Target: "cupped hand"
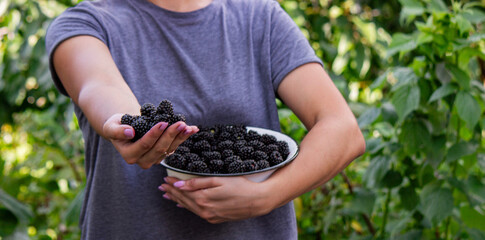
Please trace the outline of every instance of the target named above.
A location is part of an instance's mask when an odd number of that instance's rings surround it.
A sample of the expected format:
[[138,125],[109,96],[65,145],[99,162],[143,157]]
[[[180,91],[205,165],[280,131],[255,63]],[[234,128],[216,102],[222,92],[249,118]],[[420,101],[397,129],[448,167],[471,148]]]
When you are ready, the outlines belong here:
[[135,134],[134,130],[131,126],[121,124],[121,118],[123,114],[115,114],[107,120],[103,126],[103,133],[104,137],[111,141],[114,146],[128,164],[136,164],[145,169],[149,169],[152,165],[160,163],[167,155],[175,151],[178,146],[192,135],[198,132],[200,130],[195,126],[189,126],[185,123],[180,121],[168,126],[168,123],[162,122],[156,124],[141,138],[134,142],[131,141]]
[[271,204],[273,197],[263,184],[250,181],[243,177],[210,177],[196,178],[184,181],[178,179],[173,177],[165,177],[165,183],[158,188],[165,192],[164,197],[170,200],[177,202],[177,206],[185,208],[200,216],[202,218],[211,223],[220,223],[230,221],[240,220],[263,215],[270,212],[273,208]]

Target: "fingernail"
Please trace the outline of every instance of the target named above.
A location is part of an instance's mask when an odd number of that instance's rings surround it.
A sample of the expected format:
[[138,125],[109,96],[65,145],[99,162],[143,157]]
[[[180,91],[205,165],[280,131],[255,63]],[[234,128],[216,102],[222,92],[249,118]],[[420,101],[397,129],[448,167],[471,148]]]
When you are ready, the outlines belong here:
[[164,191],[165,192],[166,191],[163,186],[159,186],[158,188],[160,191]]
[[189,128],[185,130],[184,133],[185,134],[187,135],[191,133],[193,131]]
[[171,200],[171,198],[166,194],[165,194],[162,196],[166,199]]
[[180,208],[184,208],[182,205],[178,204],[176,206]]
[[185,130],[186,125],[185,124],[181,124],[178,128],[177,126],[177,131],[179,131],[179,132],[183,130],[184,128]]
[[185,185],[185,181],[178,181],[173,184],[173,185],[178,188],[180,188],[184,186]]
[[164,122],[163,122],[160,127],[160,130],[164,130],[168,125],[168,123]]
[[130,129],[125,129],[124,131],[124,135],[127,137],[132,138],[134,135],[132,130]]
[[165,177],[162,179],[166,182],[169,182],[167,181],[168,179],[169,178]]

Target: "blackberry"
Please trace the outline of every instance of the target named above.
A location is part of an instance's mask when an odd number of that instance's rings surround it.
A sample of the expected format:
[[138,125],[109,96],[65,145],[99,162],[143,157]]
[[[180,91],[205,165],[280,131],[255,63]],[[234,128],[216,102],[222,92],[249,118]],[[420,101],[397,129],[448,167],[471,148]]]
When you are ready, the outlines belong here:
[[278,151],[275,151],[271,153],[269,157],[269,162],[271,165],[272,166],[277,165],[284,161],[284,160],[281,155]]
[[187,163],[198,161],[202,161],[202,160],[197,154],[193,153],[188,153],[183,155],[187,161]]
[[268,159],[268,155],[263,151],[257,150],[258,151],[254,151],[253,156],[254,160],[259,161],[266,160]]
[[151,116],[156,115],[156,109],[154,105],[150,103],[147,103],[143,104],[140,110],[141,115],[144,116]]
[[247,142],[244,140],[240,140],[236,142],[233,145],[232,149],[236,152],[240,149],[246,146]]
[[134,118],[135,120],[134,116],[133,116],[129,114],[124,114],[121,119],[121,124],[132,125]]
[[181,144],[180,145],[180,146],[184,146],[190,149],[192,149],[194,143],[192,139],[191,141],[191,136],[190,138],[186,140]]
[[212,159],[214,160],[210,160],[208,165],[211,172],[216,173],[224,173],[224,161],[223,161],[219,159]]
[[192,148],[193,151],[199,153],[200,153],[204,151],[209,151],[211,150],[211,146],[209,142],[206,140],[200,140],[202,141],[195,142]]
[[134,141],[135,141],[139,139],[145,135],[150,129],[151,128],[149,123],[146,122],[144,118],[140,117],[137,117],[134,121],[132,127],[134,128],[135,132],[135,137],[131,140]]
[[259,141],[261,137],[257,132],[253,130],[249,130],[246,135],[245,138],[248,141],[252,141],[257,140]]
[[261,161],[257,161],[258,167],[258,169],[263,169],[268,168],[270,167],[270,163],[268,161],[264,160],[259,160]]
[[265,147],[265,146],[261,141],[257,140],[252,140],[248,142],[247,145],[253,147],[255,151],[256,150],[260,150],[264,151]]
[[205,131],[201,131],[193,135],[194,140],[198,141],[203,140],[205,140],[209,142],[209,143],[214,141],[214,135],[212,133]]
[[252,147],[246,146],[247,147],[243,147],[238,150],[238,155],[243,159],[248,159],[252,158],[252,157],[254,150]]
[[201,161],[195,161],[187,164],[187,170],[192,172],[205,173],[210,173],[210,170],[205,162]]
[[232,134],[231,139],[234,141],[245,140],[244,135],[245,135],[244,133],[236,132]]
[[160,114],[164,114],[173,115],[173,107],[172,103],[168,100],[162,100],[157,108],[157,113]]
[[223,150],[228,149],[232,149],[232,147],[234,143],[233,141],[229,140],[224,140],[226,141],[219,142],[217,146],[219,148],[217,149]]
[[232,138],[232,137],[231,133],[227,132],[224,131],[224,132],[219,133],[218,138],[219,141],[231,140]]
[[222,151],[221,155],[222,159],[225,159],[234,155],[233,151],[230,149],[226,149]]
[[259,169],[257,164],[256,161],[255,161],[251,159],[247,159],[249,160],[244,160],[243,162],[243,166],[244,172],[251,172]]
[[186,160],[181,154],[175,153],[171,155],[167,157],[166,156],[165,162],[170,166],[180,169],[185,169],[187,165],[187,161]]
[[169,123],[170,121],[170,116],[166,114],[158,114],[153,117],[152,118],[155,123],[162,122],[164,122]]
[[279,148],[279,152],[280,152],[284,160],[285,159],[288,157],[288,156],[290,152],[289,147],[287,142],[283,141],[277,141],[276,144]]
[[230,163],[227,170],[228,170],[229,173],[240,173],[244,172],[244,165],[243,161],[235,161],[231,163]]
[[173,124],[180,121],[185,122],[186,122],[186,119],[184,115],[180,114],[174,114],[176,115],[172,115],[169,120],[171,125],[172,124]]
[[175,152],[176,153],[183,154],[181,155],[188,153],[190,153],[190,148],[189,148],[185,146],[178,146]]
[[263,134],[261,137],[261,141],[265,144],[267,145],[276,143],[277,140],[276,137],[273,136],[268,134]]
[[264,152],[265,150],[266,154],[270,155],[271,153],[275,151],[279,151],[279,147],[277,145],[273,144],[270,144],[266,146]]
[[205,152],[201,152],[201,155],[203,159],[205,159],[206,162],[209,162],[214,159],[221,159],[221,157],[222,157],[220,153],[215,151],[203,151]]
[[232,155],[234,156],[231,156],[227,158],[226,158],[223,160],[224,162],[225,167],[227,168],[232,162],[241,161],[242,161],[240,157],[236,155]]

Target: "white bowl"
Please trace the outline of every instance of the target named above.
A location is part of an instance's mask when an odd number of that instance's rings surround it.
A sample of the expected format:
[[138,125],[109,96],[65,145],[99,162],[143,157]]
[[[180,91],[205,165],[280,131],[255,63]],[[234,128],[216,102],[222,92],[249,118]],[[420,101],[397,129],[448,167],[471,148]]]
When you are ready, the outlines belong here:
[[270,177],[273,172],[291,162],[298,154],[299,148],[296,142],[290,137],[282,133],[275,131],[267,129],[255,127],[247,127],[248,132],[250,130],[256,131],[259,135],[268,134],[273,136],[279,141],[284,141],[288,143],[289,149],[289,155],[282,163],[263,169],[250,172],[223,174],[201,173],[196,173],[181,169],[175,168],[166,164],[164,159],[161,163],[167,170],[167,175],[183,180],[187,180],[192,178],[201,177],[222,177],[243,176],[250,180],[254,182],[261,182],[265,180]]

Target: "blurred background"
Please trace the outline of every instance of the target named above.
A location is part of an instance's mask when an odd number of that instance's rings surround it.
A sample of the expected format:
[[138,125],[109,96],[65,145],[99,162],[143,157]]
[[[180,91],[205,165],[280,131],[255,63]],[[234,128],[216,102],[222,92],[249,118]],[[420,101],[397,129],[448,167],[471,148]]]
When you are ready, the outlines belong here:
[[[339,175],[323,186],[305,194],[295,200],[300,239],[485,239],[485,87],[485,1],[450,0],[304,0],[300,1],[280,0],[280,4],[299,25],[353,111],[366,138],[367,151]],[[44,43],[46,29],[52,19],[80,0],[0,0],[0,239],[79,239],[78,217],[82,201],[85,176],[83,166],[83,141],[69,99],[60,95],[54,87],[50,77]],[[282,131],[300,142],[307,130],[291,111],[279,102]]]

